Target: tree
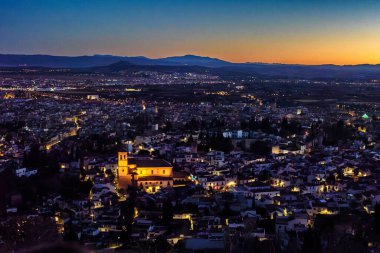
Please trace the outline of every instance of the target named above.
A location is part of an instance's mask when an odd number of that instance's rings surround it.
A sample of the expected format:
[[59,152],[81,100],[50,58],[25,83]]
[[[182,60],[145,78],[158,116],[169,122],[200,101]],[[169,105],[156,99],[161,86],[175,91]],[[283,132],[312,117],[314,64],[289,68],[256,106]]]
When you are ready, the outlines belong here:
[[214,137],[208,140],[209,147],[215,150],[219,150],[227,153],[233,150],[234,147],[230,138],[225,138],[222,136],[216,136],[218,137]]
[[45,163],[46,165],[46,160],[44,155],[40,150],[40,146],[36,144],[35,144],[31,146],[30,151],[25,153],[24,155],[23,166],[27,167],[38,168],[44,167]]
[[321,252],[321,244],[319,235],[315,231],[310,228],[309,227],[304,235],[304,238],[302,250],[302,253],[317,253]]
[[191,120],[185,124],[184,128],[186,129],[184,130],[199,130],[200,126],[199,122],[194,118],[191,118]]
[[142,149],[143,150],[139,150],[138,153],[139,156],[150,156],[150,152],[148,150]]
[[168,120],[165,124],[165,127],[163,129],[164,132],[166,133],[172,130],[173,128],[172,123],[169,121]]
[[164,224],[169,226],[173,218],[174,213],[173,212],[173,207],[171,202],[168,198],[163,204],[163,219],[162,219]]
[[287,117],[283,117],[281,124],[281,128],[284,129],[288,129],[289,125]]
[[129,196],[127,200],[121,207],[121,212],[124,226],[123,231],[122,239],[124,244],[128,243],[130,239],[130,237],[132,230],[132,226],[134,218],[135,212],[137,194],[137,190],[135,185],[130,185],[127,190]]
[[252,198],[252,202],[251,209],[255,210],[256,209],[256,205],[255,198]]
[[187,141],[187,143],[192,144],[194,141],[193,137],[194,136],[190,135]]
[[167,252],[171,249],[171,245],[168,242],[164,236],[159,236],[155,239],[154,243],[150,249],[149,253],[150,252],[155,253],[165,252]]
[[231,210],[230,205],[228,201],[226,201],[223,209],[221,215],[224,218],[228,218],[233,215],[234,215],[234,212]]
[[259,181],[265,181],[269,180],[271,176],[270,171],[265,169],[265,170],[260,171],[259,175],[258,176]]
[[375,205],[374,223],[374,228],[376,233],[379,234],[380,234],[380,205],[378,204]]
[[259,140],[254,142],[250,145],[250,148],[251,152],[261,155],[269,155],[271,152],[271,148],[266,142]]
[[261,130],[265,132],[269,132],[271,127],[270,128],[270,123],[269,118],[263,118],[261,124]]

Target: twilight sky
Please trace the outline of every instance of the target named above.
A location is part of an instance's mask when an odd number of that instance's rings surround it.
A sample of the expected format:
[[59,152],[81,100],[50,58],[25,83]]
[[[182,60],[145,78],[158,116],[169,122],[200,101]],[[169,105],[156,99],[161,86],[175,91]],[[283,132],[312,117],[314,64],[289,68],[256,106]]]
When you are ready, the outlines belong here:
[[30,54],[77,55],[108,54],[132,56],[142,55],[153,58],[187,54],[193,54],[214,57],[236,62],[269,62],[315,64],[329,63],[340,64],[380,63],[380,0],[374,0],[260,0],[91,0],[0,0],[0,53]]

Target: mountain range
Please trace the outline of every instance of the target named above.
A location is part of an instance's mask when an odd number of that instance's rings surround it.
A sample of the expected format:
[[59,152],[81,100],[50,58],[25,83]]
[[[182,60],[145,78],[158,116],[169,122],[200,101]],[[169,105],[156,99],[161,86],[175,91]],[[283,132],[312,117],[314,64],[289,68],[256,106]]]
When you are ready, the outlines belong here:
[[233,65],[232,63],[214,58],[191,55],[178,56],[154,59],[149,58],[142,56],[132,57],[124,56],[104,55],[82,56],[63,56],[41,55],[24,55],[4,54],[0,54],[0,66],[5,67],[31,66],[61,68],[78,68],[99,66],[103,66],[122,61],[125,61],[137,65],[168,65],[172,66],[185,65],[193,65],[209,67],[219,67]]
[[254,63],[235,63],[213,58],[201,56],[191,55],[178,56],[154,59],[141,56],[134,57],[107,55],[77,56],[28,55],[0,54],[0,67],[35,67],[58,68],[66,68],[90,71],[113,72],[124,69],[135,70],[168,71],[191,72],[212,72],[218,74],[229,73],[227,74],[255,75],[265,77],[288,78],[349,79],[380,79],[380,65],[371,65],[367,64],[355,65],[330,65],[332,64],[318,65],[284,64]]

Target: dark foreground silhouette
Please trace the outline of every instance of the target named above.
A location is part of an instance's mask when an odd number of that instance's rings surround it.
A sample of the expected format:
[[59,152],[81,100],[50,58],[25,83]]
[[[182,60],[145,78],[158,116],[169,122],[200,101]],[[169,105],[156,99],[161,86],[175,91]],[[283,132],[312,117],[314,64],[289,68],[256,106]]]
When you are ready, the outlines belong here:
[[83,248],[82,248],[74,244],[58,243],[54,243],[56,244],[46,244],[37,246],[29,249],[18,251],[16,252],[19,253],[91,253],[93,252]]

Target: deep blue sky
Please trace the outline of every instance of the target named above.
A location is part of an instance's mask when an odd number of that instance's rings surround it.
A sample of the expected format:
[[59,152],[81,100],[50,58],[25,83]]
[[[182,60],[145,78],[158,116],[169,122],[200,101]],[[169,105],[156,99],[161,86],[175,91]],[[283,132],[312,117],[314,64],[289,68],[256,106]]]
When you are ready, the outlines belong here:
[[318,1],[310,0],[301,1],[293,0],[276,1],[232,0],[118,0],[0,0],[0,53],[72,55],[95,54],[144,55],[150,57],[158,57],[187,54],[207,55],[233,61],[251,61],[305,63],[335,63],[339,64],[360,63],[380,63],[380,1],[372,0],[322,0]]

